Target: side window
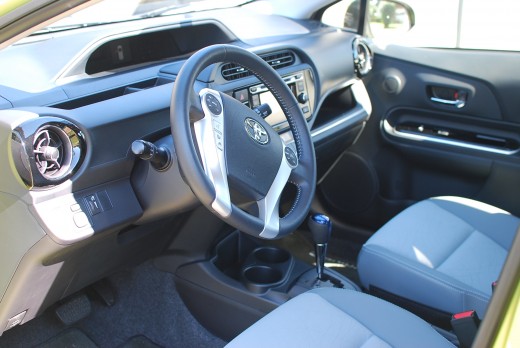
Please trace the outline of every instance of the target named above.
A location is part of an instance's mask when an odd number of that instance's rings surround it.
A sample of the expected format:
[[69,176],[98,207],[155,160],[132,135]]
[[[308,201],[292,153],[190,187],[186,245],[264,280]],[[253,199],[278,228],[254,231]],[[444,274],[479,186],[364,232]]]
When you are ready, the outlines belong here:
[[[395,44],[416,47],[479,49],[520,51],[520,32],[516,18],[520,12],[520,1],[504,0],[483,1],[479,0],[437,0],[433,1],[417,0],[367,0],[368,6],[363,34],[381,44]],[[343,0],[325,10],[322,19],[325,24],[356,30],[359,22],[360,4],[358,0]]]
[[337,27],[341,27],[357,31],[359,24],[360,8],[361,2],[358,0],[342,0],[329,7],[323,14],[322,21],[326,24]]
[[469,49],[486,49],[501,50],[520,51],[520,26],[518,20],[518,16],[520,12],[520,2],[515,0],[496,0],[490,1],[468,0],[463,0],[461,8],[460,23],[461,29],[459,35],[459,47]]

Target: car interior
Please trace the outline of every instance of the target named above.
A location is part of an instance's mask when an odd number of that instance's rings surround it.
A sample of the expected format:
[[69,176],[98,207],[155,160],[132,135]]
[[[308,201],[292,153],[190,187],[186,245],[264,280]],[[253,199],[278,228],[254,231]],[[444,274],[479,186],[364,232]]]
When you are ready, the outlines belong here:
[[[130,1],[47,0],[24,2],[0,17],[0,285],[0,347],[376,347],[464,347],[497,345],[513,311],[520,274],[520,145],[519,52],[512,50],[442,48],[378,44],[376,30],[416,30],[428,11],[410,1],[259,0],[255,1],[164,1]],[[104,16],[123,17],[128,6],[133,17],[103,22]],[[329,24],[326,18],[338,16],[339,26]]]

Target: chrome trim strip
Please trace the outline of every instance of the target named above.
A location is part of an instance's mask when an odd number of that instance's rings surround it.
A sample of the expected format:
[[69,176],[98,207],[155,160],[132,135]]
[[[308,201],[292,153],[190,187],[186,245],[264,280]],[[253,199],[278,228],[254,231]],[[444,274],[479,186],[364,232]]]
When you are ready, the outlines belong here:
[[372,107],[370,99],[367,91],[362,80],[354,80],[354,82],[349,85],[353,94],[354,98],[358,103],[355,109],[351,111],[345,116],[324,125],[311,132],[311,136],[315,137],[334,128],[355,118],[361,117],[370,116],[372,111]]
[[363,107],[359,109],[354,111],[350,113],[346,116],[339,118],[338,119],[323,126],[313,131],[311,131],[311,137],[315,137],[334,128],[355,118],[359,117],[363,117],[366,115],[366,111]]
[[457,108],[461,108],[465,106],[465,100],[458,99],[456,100],[448,100],[435,97],[430,97],[431,102],[440,103],[445,105],[449,105],[457,107]]
[[351,90],[353,94],[354,98],[363,108],[367,113],[370,116],[372,112],[372,107],[369,95],[367,90],[366,89],[362,80],[356,80],[351,86]]
[[397,131],[387,120],[383,120],[383,128],[385,132],[389,135],[400,138],[410,140],[417,141],[421,141],[440,144],[458,147],[480,151],[488,152],[493,153],[504,155],[512,155],[518,153],[520,149],[512,150],[504,150],[487,146],[480,145],[468,143],[460,141],[439,138],[431,136],[425,135],[415,134],[404,132]]

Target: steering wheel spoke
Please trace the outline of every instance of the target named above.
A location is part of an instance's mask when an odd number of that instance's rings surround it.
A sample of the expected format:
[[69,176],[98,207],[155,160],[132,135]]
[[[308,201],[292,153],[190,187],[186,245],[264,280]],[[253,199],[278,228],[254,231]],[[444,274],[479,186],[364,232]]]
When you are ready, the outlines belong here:
[[215,199],[210,205],[218,214],[225,218],[231,214],[231,204],[230,193],[227,178],[227,169],[225,156],[224,117],[224,111],[222,101],[218,92],[210,89],[205,88],[200,91],[199,95],[204,116],[193,124],[195,136],[204,170],[215,191]]
[[259,218],[263,221],[264,227],[259,236],[263,238],[272,239],[277,237],[279,233],[279,223],[280,219],[279,214],[279,205],[281,194],[291,175],[292,171],[298,167],[298,159],[293,149],[287,146],[283,145],[284,149],[284,155],[281,160],[280,166],[276,176],[266,196],[258,201],[257,202],[259,214]]

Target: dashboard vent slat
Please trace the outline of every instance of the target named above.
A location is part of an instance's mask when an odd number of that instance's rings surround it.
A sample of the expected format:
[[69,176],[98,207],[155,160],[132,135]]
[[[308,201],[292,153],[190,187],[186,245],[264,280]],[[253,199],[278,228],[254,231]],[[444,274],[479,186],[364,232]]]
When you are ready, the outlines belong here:
[[25,121],[13,130],[11,136],[11,157],[17,172],[20,178],[29,190],[46,189],[60,184],[66,181],[78,170],[86,155],[86,143],[82,131],[75,125],[67,120],[52,116],[40,115],[41,116]]
[[[260,55],[260,57],[276,70],[285,67],[293,65],[295,61],[295,56],[293,52],[289,51],[282,51],[268,54]],[[230,81],[253,75],[250,71],[235,63],[227,63],[221,66],[221,75],[225,80]]]
[[63,142],[60,136],[55,129],[47,129],[39,130],[35,137],[34,145],[35,163],[40,173],[47,178],[52,178],[58,174],[62,166],[66,160],[66,151],[73,151],[65,147]]

